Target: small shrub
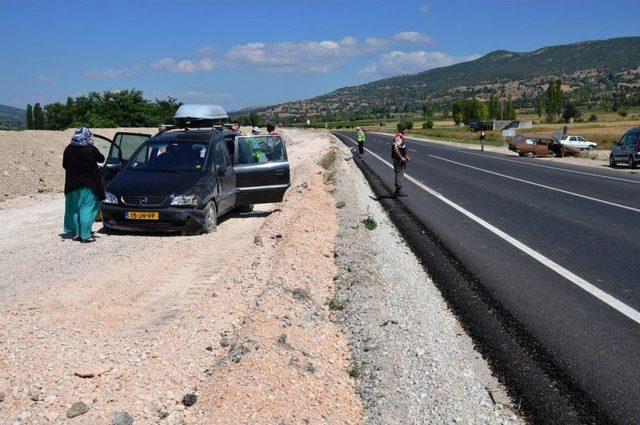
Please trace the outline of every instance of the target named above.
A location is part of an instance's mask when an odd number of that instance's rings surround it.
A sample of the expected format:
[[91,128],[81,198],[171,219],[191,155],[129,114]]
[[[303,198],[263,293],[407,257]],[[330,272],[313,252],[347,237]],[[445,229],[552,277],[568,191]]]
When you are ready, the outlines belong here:
[[365,228],[369,230],[373,230],[377,227],[377,223],[373,217],[369,215],[366,219],[361,220],[361,222],[365,227]]
[[627,110],[621,109],[618,112],[618,114],[622,117],[626,117],[628,113]]
[[323,155],[319,162],[319,164],[323,169],[328,170],[332,168],[335,163],[337,158],[337,154],[335,149],[332,149]]
[[341,311],[345,309],[346,303],[345,301],[341,301],[334,297],[326,302],[327,305],[330,310],[335,311]]
[[598,118],[596,114],[591,114],[589,118],[590,123],[591,122],[594,122],[598,120]]
[[384,121],[380,121],[379,124],[380,127],[384,127],[386,123]]
[[352,361],[347,371],[348,375],[352,378],[356,379],[360,377],[361,373],[361,369],[359,365],[354,361]]
[[413,121],[409,120],[406,120],[405,123],[406,127],[408,130],[412,130],[414,125]]
[[422,128],[425,129],[432,129],[434,124],[433,121],[429,120],[422,124]]

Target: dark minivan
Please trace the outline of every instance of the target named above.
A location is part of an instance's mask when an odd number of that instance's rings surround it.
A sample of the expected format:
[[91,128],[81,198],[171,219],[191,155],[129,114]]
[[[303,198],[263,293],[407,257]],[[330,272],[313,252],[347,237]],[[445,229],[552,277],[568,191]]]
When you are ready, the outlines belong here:
[[150,138],[146,135],[131,133],[118,133],[111,143],[110,150],[102,170],[106,184],[106,198],[100,206],[104,228],[133,231],[137,230],[180,231],[184,234],[208,233],[216,227],[218,217],[236,208],[251,210],[254,204],[281,202],[290,184],[290,172],[285,143],[281,136],[262,135],[247,136],[231,131],[193,129],[181,131],[167,131]]
[[609,164],[613,169],[620,163],[626,163],[629,168],[635,168],[640,161],[640,127],[627,131],[619,141],[613,144],[609,159]]

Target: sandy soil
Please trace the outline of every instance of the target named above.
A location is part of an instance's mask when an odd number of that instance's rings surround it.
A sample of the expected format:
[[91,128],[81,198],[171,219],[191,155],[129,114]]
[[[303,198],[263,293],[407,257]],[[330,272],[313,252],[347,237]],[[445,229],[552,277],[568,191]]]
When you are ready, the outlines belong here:
[[[221,222],[216,233],[196,237],[98,234],[98,241],[87,246],[59,237],[63,204],[62,194],[41,194],[7,200],[0,208],[0,255],[7,260],[0,263],[0,407],[0,423],[127,423],[131,417],[138,423],[360,423],[363,408],[348,372],[349,358],[346,339],[331,319],[325,301],[333,296],[333,250],[337,229],[334,204],[316,161],[329,144],[328,134],[290,131],[288,148],[294,185],[281,205],[262,205],[254,213],[232,216]],[[71,420],[66,417],[83,412]]]
[[[74,130],[70,129],[63,131],[34,130],[16,131],[0,131],[0,202],[19,196],[31,195],[35,193],[55,193],[62,192],[64,188],[64,171],[61,164],[63,152],[70,140]],[[112,129],[91,129],[94,133],[110,138],[118,131],[133,131],[145,134],[157,134],[157,128]],[[98,147],[103,147],[104,143],[99,143]]]

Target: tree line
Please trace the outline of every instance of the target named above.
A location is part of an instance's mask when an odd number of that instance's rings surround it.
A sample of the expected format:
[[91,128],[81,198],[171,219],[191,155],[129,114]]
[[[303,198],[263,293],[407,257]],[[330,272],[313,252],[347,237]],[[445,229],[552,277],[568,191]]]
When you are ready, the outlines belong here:
[[177,109],[182,103],[171,97],[151,101],[144,98],[142,91],[134,90],[108,91],[101,93],[95,92],[73,98],[69,96],[65,103],[57,102],[43,106],[39,103],[26,106],[26,121],[27,129],[38,129],[61,130],[73,127],[109,128],[114,127],[149,127],[173,123],[174,115]]

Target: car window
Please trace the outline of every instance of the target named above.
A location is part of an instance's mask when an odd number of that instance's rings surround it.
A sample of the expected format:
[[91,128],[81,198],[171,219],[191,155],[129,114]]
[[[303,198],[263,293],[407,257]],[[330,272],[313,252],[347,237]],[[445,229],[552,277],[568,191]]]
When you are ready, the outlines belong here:
[[578,138],[577,136],[577,140],[583,142],[586,140],[584,138],[579,136]]
[[636,133],[631,133],[628,144],[631,146],[635,146],[638,144],[638,140],[640,136],[640,132],[634,132]]
[[571,137],[570,136],[569,141],[576,141],[576,138],[575,137]]
[[533,140],[529,139],[526,139],[525,142],[527,145],[532,145],[534,144]]
[[258,164],[260,163],[285,161],[286,157],[283,139],[279,136],[268,136],[244,136],[236,138],[237,146],[238,165]]
[[182,140],[178,141],[156,141],[150,142],[143,146],[131,159],[129,163],[128,169],[132,170],[155,171],[196,172],[201,171],[206,162],[207,154],[209,143],[201,141],[193,141]]
[[[118,134],[114,140],[114,144],[120,148],[122,158],[125,162],[129,160],[134,153],[149,137],[144,135],[122,134]],[[118,154],[119,155],[118,149],[113,148],[111,151],[109,157],[110,162],[119,162]]]
[[216,168],[221,167],[225,168],[230,166],[231,162],[226,147],[225,142],[218,142],[214,148],[213,153],[213,158]]

